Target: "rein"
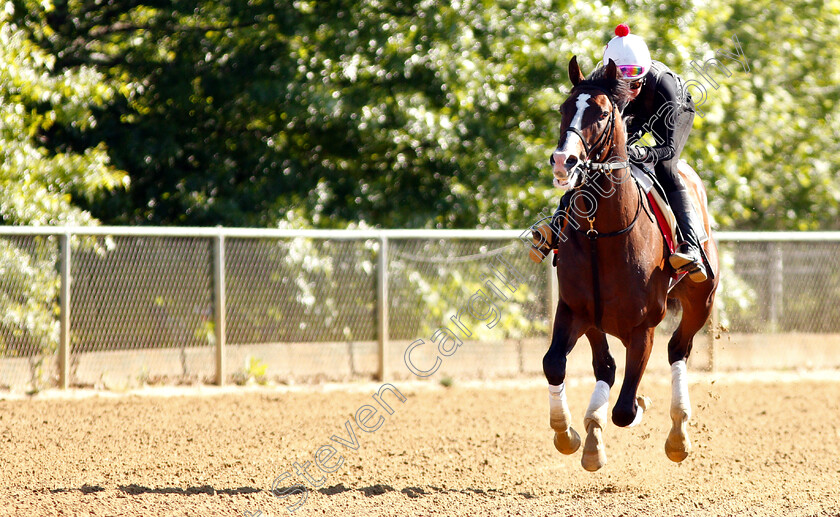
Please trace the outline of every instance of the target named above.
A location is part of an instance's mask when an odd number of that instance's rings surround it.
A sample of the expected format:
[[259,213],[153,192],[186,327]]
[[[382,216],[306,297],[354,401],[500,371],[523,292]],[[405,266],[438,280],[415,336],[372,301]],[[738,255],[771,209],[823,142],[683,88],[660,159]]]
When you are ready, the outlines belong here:
[[[577,135],[582,141],[586,155],[585,159],[581,163],[584,173],[580,184],[574,188],[579,189],[585,185],[590,173],[602,171],[609,177],[612,170],[628,168],[630,162],[594,162],[590,156],[595,149],[602,145],[604,139],[604,147],[611,142],[611,138],[615,130],[615,114],[617,106],[610,92],[597,86],[586,86],[585,88],[598,90],[605,94],[611,102],[611,106],[609,122],[596,141],[591,146],[587,143],[580,130],[576,128],[568,128],[565,133],[571,132]],[[594,229],[595,214],[587,218],[590,228],[585,230],[575,227],[575,231],[586,235],[590,243],[590,262],[592,273],[592,279],[594,302],[594,322],[597,329],[603,332],[602,326],[603,306],[600,294],[600,288],[598,262],[597,239],[620,236],[630,232],[638,220],[642,205],[642,195],[640,187],[636,184],[639,194],[637,207],[633,220],[623,229],[608,233],[601,233]],[[566,215],[568,219],[568,209]]]

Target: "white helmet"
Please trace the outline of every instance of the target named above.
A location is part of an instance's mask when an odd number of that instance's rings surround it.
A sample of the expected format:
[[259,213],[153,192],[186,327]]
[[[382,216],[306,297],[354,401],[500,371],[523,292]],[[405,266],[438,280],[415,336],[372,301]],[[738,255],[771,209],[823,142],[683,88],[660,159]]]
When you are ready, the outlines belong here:
[[614,61],[627,79],[637,79],[645,75],[650,69],[652,62],[647,46],[642,38],[631,34],[628,26],[620,23],[615,30],[616,36],[607,44],[603,56],[604,64],[608,63],[610,58]]

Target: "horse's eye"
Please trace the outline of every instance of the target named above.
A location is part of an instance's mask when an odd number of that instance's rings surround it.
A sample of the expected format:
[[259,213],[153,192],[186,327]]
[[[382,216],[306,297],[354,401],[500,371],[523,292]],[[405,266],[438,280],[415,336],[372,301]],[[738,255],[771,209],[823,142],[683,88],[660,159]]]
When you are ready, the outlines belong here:
[[604,111],[603,110],[600,116],[600,120],[603,120],[607,118],[609,114],[608,112]]

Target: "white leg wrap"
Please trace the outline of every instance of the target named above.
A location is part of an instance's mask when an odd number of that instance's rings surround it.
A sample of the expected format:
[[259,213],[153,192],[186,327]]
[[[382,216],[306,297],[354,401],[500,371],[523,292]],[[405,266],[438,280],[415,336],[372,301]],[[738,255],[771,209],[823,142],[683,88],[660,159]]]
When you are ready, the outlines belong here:
[[589,430],[590,423],[594,423],[603,429],[606,426],[609,400],[609,394],[610,386],[604,381],[597,381],[597,382],[591,398],[589,406],[586,411],[584,421],[585,429]]
[[675,420],[683,418],[684,413],[686,420],[690,418],[691,412],[687,379],[687,370],[685,360],[679,360],[671,365],[672,385],[671,418]]
[[561,383],[559,386],[549,385],[550,422],[553,429],[562,432],[570,427],[571,421],[571,417],[567,402],[565,391],[565,384]]

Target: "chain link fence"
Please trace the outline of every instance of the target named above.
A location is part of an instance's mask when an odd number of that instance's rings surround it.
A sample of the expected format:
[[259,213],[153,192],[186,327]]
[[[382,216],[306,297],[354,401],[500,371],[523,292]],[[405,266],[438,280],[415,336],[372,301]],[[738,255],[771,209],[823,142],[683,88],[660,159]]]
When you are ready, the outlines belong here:
[[[122,389],[155,383],[264,382],[311,382],[375,377],[412,378],[421,372],[437,379],[539,375],[557,295],[551,266],[531,263],[518,231],[300,231],[228,229],[36,228],[0,228],[0,389],[20,391],[68,385]],[[727,369],[840,367],[840,325],[835,310],[840,297],[840,233],[719,233],[723,275],[712,332],[696,336],[693,367]],[[570,372],[585,373],[591,369],[587,346],[582,345],[570,357]],[[670,315],[658,331],[655,351],[663,351],[677,320]],[[623,359],[620,344],[612,351]]]

